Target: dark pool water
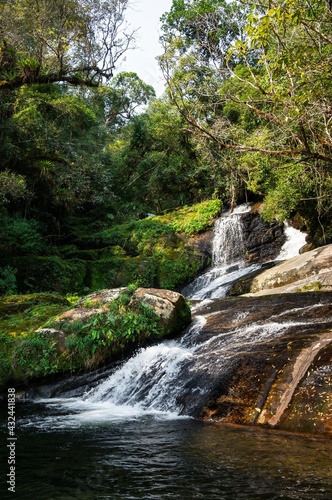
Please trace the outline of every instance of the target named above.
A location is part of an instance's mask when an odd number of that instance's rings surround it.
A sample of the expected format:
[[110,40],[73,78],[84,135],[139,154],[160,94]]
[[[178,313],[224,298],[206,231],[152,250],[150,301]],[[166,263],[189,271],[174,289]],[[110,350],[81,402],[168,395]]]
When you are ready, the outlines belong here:
[[34,404],[21,404],[16,409],[18,420],[16,432],[16,490],[14,494],[7,490],[6,480],[8,451],[6,447],[7,431],[5,426],[6,412],[2,410],[1,441],[1,498],[49,500],[94,499],[214,499],[219,500],[248,499],[291,499],[332,500],[332,440],[324,437],[297,435],[255,428],[235,427],[201,422],[190,419],[176,419],[161,415],[111,416],[107,419],[72,418],[68,411],[56,405]]

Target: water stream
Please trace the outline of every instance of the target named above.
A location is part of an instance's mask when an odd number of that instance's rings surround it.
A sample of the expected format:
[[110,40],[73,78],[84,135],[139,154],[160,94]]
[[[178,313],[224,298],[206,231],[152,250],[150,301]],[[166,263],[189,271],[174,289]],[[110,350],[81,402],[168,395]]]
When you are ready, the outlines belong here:
[[[305,330],[312,308],[324,308],[325,304],[303,304],[289,311],[277,311],[268,318],[246,323],[251,311],[244,309],[230,316],[227,327],[207,337],[201,334],[207,321],[216,314],[209,304],[224,297],[231,281],[258,267],[245,265],[239,216],[244,211],[242,207],[238,212],[224,216],[216,224],[213,252],[213,267],[193,283],[190,293],[191,299],[203,301],[196,308],[194,321],[181,338],[143,349],[81,398],[63,398],[20,403],[17,407],[17,490],[15,497],[23,500],[118,499],[185,499],[204,498],[220,500],[251,499],[294,499],[327,500],[332,498],[332,478],[329,459],[332,453],[332,440],[250,428],[213,424],[195,420],[194,402],[204,405],[214,384],[220,383],[220,366],[227,373],[240,352],[252,350],[261,340],[268,341],[284,334],[286,330],[300,327]],[[304,236],[286,227],[289,235],[280,255],[281,260],[294,255],[304,243]],[[6,486],[1,484],[2,498],[10,498]],[[319,322],[332,325],[332,318],[327,314]],[[6,436],[6,427],[1,425],[0,434]],[[6,451],[3,446],[0,452],[1,460]]]
[[[219,219],[215,223],[212,254],[212,267],[195,279],[191,284],[184,288],[183,293],[187,298],[193,301],[201,301],[205,299],[211,299],[225,297],[231,286],[238,279],[254,271],[261,269],[262,263],[249,264],[245,257],[245,247],[243,235],[243,230],[241,222],[241,215],[251,210],[250,205],[241,205],[231,212],[227,212]],[[278,261],[289,259],[299,254],[299,250],[306,244],[306,234],[300,231],[295,229],[286,222],[284,224],[284,232],[286,240],[275,260]]]

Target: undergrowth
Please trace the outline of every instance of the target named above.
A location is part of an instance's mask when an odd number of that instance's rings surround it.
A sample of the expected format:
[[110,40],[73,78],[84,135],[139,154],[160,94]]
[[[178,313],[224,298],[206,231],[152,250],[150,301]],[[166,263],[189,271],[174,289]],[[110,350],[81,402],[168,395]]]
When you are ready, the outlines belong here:
[[108,361],[118,359],[138,348],[149,338],[161,336],[164,332],[158,328],[159,317],[152,308],[141,303],[130,304],[130,299],[136,287],[132,286],[127,288],[118,298],[111,301],[106,309],[83,320],[69,321],[64,323],[56,319],[47,323],[42,330],[16,335],[9,333],[2,333],[0,339],[2,346],[0,353],[0,385],[4,386],[11,381],[27,383],[32,379],[46,377],[55,374],[73,372],[95,368]]

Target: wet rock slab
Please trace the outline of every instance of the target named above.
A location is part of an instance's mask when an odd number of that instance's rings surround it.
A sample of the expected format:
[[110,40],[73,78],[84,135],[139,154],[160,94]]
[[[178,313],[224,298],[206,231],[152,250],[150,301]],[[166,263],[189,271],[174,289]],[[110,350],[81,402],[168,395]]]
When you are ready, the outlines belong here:
[[183,391],[177,402],[182,406],[182,412],[201,418],[241,424],[258,424],[295,431],[332,432],[332,293],[313,293],[241,298],[219,299],[204,305],[196,314],[206,323],[196,332],[195,341],[198,346],[182,371],[181,376]]

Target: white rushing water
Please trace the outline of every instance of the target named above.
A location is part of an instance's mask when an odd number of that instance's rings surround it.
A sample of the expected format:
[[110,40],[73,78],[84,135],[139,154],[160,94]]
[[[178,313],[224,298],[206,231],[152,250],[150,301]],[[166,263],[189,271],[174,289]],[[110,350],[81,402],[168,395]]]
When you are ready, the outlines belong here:
[[215,223],[212,247],[212,267],[195,279],[183,292],[185,296],[191,300],[200,300],[225,297],[232,283],[241,277],[261,267],[255,264],[250,266],[244,259],[245,249],[241,219],[241,215],[251,210],[250,205],[244,204],[231,211],[226,212]]
[[214,231],[214,235],[212,253],[212,262],[214,267],[219,267],[223,268],[227,265],[234,265],[239,262],[242,263],[244,257],[245,249],[242,224],[241,223],[241,215],[251,210],[250,205],[242,205],[232,211],[227,212],[215,222]]
[[[177,394],[180,388],[177,385],[177,380],[182,364],[192,356],[192,349],[185,347],[177,342],[165,342],[141,350],[118,370],[108,379],[99,385],[99,386],[84,398],[92,403],[104,400],[111,400],[114,404],[121,405],[137,405],[142,409],[146,409],[162,411],[174,410],[176,405],[171,396]],[[165,401],[165,392],[169,397]]]
[[298,255],[301,249],[306,243],[306,234],[292,227],[285,221],[284,224],[284,233],[286,237],[286,240],[276,260],[278,261],[285,260],[289,259]]

